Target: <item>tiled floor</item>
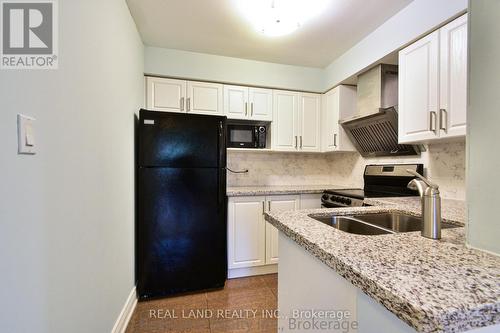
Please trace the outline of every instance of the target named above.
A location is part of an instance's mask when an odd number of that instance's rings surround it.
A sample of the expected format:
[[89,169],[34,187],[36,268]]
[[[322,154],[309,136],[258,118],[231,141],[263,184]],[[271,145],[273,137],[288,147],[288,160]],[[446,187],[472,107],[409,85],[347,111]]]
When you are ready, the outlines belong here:
[[211,333],[238,332],[238,333],[277,332],[277,319],[272,315],[277,306],[277,274],[266,275],[228,280],[224,289],[220,290],[167,298],[144,302],[139,302],[125,333],[151,333],[182,332]]

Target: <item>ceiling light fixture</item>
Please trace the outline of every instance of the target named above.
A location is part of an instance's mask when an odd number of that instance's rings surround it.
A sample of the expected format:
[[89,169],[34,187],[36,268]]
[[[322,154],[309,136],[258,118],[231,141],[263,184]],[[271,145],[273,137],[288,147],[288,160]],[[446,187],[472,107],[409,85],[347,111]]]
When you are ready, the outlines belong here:
[[285,35],[294,31],[307,21],[321,13],[327,6],[331,0],[235,0],[242,15],[246,17],[255,28],[258,31],[268,36],[276,37]]

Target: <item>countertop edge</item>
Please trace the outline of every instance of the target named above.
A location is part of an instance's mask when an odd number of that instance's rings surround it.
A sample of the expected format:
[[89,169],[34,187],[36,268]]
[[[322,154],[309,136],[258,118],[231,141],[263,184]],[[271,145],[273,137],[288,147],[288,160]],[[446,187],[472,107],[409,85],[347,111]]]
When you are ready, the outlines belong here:
[[[388,294],[388,291],[380,287],[373,281],[364,277],[354,269],[346,265],[337,257],[326,252],[316,244],[302,237],[297,233],[266,213],[266,220],[292,240],[299,246],[303,248],[314,257],[332,269],[338,274],[350,282],[354,286],[358,288],[364,293],[375,300],[400,319],[419,332],[423,332],[422,328],[410,319],[415,317],[415,313],[422,314],[417,317],[425,314],[412,307],[409,309],[408,313],[404,312],[405,316],[402,316],[401,310],[397,311],[394,305],[399,304],[404,305],[398,309],[404,308],[408,308],[408,304],[396,294],[390,294],[390,298],[394,299],[390,302],[386,299],[380,297],[380,293]],[[373,288],[377,288],[378,294],[373,290],[371,291],[365,287],[369,285]],[[324,255],[318,256],[313,249],[315,249]],[[331,262],[325,259],[330,258]],[[394,297],[398,299],[396,303]],[[359,281],[363,279],[363,283]],[[333,265],[331,261],[335,262]]]
[[[453,311],[443,309],[443,313],[438,313],[434,311],[425,311],[425,309],[415,307],[401,296],[379,285],[374,281],[360,272],[354,267],[342,262],[341,258],[324,250],[317,244],[301,235],[271,215],[266,212],[265,219],[292,240],[299,246],[303,248],[313,256],[325,264],[360,290],[383,306],[401,320],[419,332],[462,332],[491,325],[497,325],[500,321],[499,315],[494,315],[500,311],[500,304],[491,303],[491,305],[485,304],[478,308],[457,310]],[[390,205],[378,208],[390,211],[400,211],[402,210]],[[464,318],[460,321],[460,317]]]
[[228,197],[249,196],[269,195],[306,194],[319,194],[328,189],[342,188],[346,188],[349,186],[327,185],[282,185],[284,186],[276,185],[271,185],[269,186],[228,186],[226,190],[226,194]]

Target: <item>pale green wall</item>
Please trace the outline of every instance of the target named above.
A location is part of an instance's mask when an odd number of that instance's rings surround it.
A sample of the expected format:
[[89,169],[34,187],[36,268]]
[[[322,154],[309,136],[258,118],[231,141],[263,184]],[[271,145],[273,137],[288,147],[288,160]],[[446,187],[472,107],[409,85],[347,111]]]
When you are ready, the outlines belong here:
[[497,174],[500,169],[500,159],[498,145],[500,141],[500,133],[499,129],[500,121],[500,20],[500,0],[471,0],[469,11],[469,87],[468,132],[467,196],[469,217],[468,226],[468,242],[471,246],[500,254],[500,221],[498,208],[500,193],[500,179]]
[[326,67],[323,76],[324,81],[323,85],[326,90],[337,85],[344,80],[368,68],[373,64],[392,52],[396,51],[425,34],[435,29],[449,19],[466,11],[467,7],[467,0],[415,0],[392,17],[349,50]]
[[[59,70],[0,70],[0,296],[0,331],[12,333],[30,332],[43,333],[109,333],[134,285],[134,114],[143,103],[143,46],[124,0],[87,0],[82,1],[59,1]],[[38,154],[31,156],[17,154],[16,113],[34,116]]]
[[177,50],[151,47],[145,47],[145,73],[174,77],[178,77],[196,80],[203,80],[216,81],[228,83],[253,85],[318,92],[323,92],[322,69],[316,68],[295,66],[250,60]]

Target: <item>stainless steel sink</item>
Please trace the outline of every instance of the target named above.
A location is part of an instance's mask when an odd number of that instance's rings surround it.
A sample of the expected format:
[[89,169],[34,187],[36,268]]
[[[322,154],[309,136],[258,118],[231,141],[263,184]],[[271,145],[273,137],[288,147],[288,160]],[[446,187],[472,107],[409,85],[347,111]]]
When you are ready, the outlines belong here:
[[[310,215],[310,217],[323,223],[345,232],[363,235],[378,235],[400,233],[405,232],[420,231],[422,227],[422,218],[400,213],[378,213],[376,214],[361,214],[350,216],[324,216]],[[442,228],[454,228],[459,226],[443,222],[442,224]]]
[[338,216],[322,217],[310,216],[313,218],[323,223],[342,231],[355,234],[364,235],[377,235],[388,234],[392,233],[391,231],[372,225],[356,220],[351,217],[347,216]]
[[[363,222],[397,232],[406,232],[421,231],[422,227],[422,218],[399,213],[379,213],[377,214],[365,214],[355,215],[352,217]],[[441,224],[441,228],[445,229],[448,228],[453,228],[458,226],[443,222]]]

